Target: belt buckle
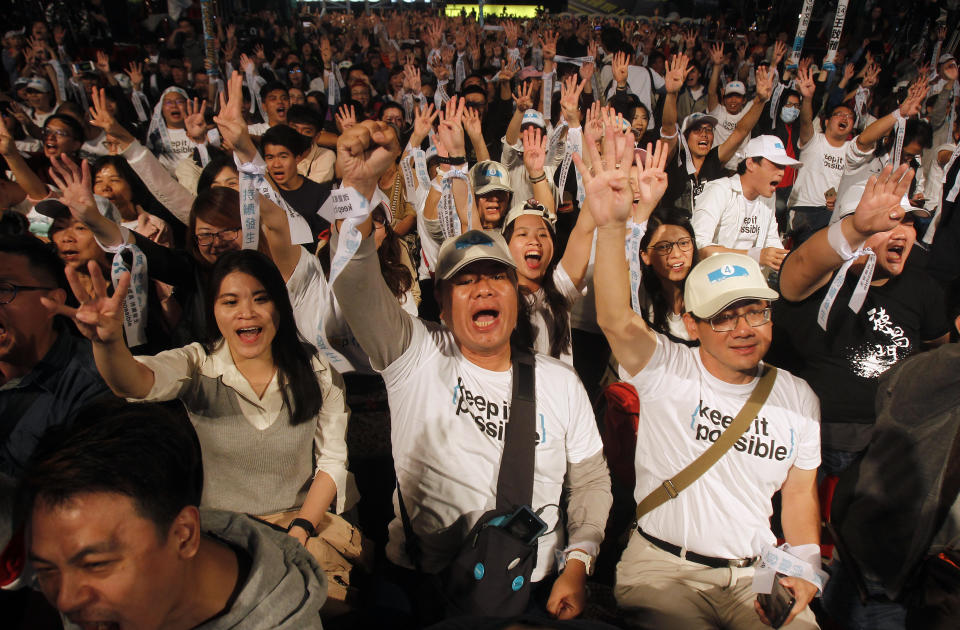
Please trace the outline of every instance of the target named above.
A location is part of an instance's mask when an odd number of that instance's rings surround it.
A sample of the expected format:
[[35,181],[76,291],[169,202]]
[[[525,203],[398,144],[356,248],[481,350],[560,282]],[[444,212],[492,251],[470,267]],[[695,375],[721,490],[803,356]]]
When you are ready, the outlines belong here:
[[739,558],[734,560],[731,560],[729,566],[733,568],[744,568],[752,566],[756,562],[756,557],[747,557],[743,558]]
[[675,487],[671,478],[662,483],[662,485],[666,491],[670,499],[674,499],[679,495],[679,491]]

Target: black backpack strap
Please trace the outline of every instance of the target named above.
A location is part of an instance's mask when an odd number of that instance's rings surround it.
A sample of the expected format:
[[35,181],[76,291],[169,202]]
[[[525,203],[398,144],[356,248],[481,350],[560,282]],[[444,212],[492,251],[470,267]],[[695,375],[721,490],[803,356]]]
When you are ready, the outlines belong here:
[[513,387],[510,414],[505,433],[503,451],[497,485],[497,509],[507,510],[523,505],[531,505],[533,494],[533,485],[536,441],[535,360],[531,353],[514,350],[512,359],[513,375]]
[[402,495],[398,480],[396,489],[402,524],[404,531],[404,550],[418,572],[421,571],[419,541],[414,532],[412,526]]

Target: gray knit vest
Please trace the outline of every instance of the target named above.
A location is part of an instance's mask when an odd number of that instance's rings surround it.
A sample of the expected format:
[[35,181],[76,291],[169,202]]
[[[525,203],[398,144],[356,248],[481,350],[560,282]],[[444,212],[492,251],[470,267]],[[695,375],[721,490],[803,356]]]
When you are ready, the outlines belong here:
[[187,409],[201,445],[204,477],[204,484],[201,504],[206,507],[260,515],[301,507],[312,480],[314,471],[313,440],[316,423],[308,421],[292,426],[286,405],[279,416],[266,430],[259,431],[242,415],[236,391],[223,383],[221,377],[214,378],[197,374],[186,385],[179,397]]

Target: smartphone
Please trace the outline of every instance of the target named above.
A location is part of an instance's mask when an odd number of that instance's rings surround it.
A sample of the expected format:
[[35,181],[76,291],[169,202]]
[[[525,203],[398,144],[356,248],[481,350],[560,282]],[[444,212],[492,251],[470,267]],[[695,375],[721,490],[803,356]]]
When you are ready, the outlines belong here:
[[547,529],[547,525],[529,506],[522,506],[513,514],[507,517],[499,526],[516,538],[526,544],[533,544]]
[[91,61],[83,61],[78,63],[72,64],[73,71],[77,74],[86,73],[91,73],[96,72],[95,64]]
[[770,594],[758,594],[757,598],[768,620],[770,621],[773,628],[780,628],[784,623],[788,617],[796,601],[792,593],[780,583],[780,579],[786,576],[783,574],[777,573],[775,577],[772,590]]

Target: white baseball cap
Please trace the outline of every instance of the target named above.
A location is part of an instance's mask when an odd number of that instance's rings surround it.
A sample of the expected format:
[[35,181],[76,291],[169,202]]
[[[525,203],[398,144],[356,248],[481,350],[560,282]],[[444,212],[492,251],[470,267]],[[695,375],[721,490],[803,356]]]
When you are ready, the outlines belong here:
[[771,162],[780,166],[803,166],[802,162],[788,156],[786,152],[785,147],[781,139],[776,136],[770,135],[762,135],[751,139],[746,145],[743,158],[761,157],[767,159]]
[[533,124],[544,130],[547,128],[542,114],[538,111],[534,109],[527,109],[524,113],[521,122],[521,126],[528,124]]
[[724,88],[724,96],[731,94],[735,94],[746,95],[746,88],[743,82],[737,81],[731,81],[726,84]]
[[706,319],[714,316],[736,302],[743,300],[776,300],[780,295],[767,285],[758,263],[748,256],[736,253],[718,253],[704,259],[694,266],[685,280],[684,299],[685,308],[699,318]]

